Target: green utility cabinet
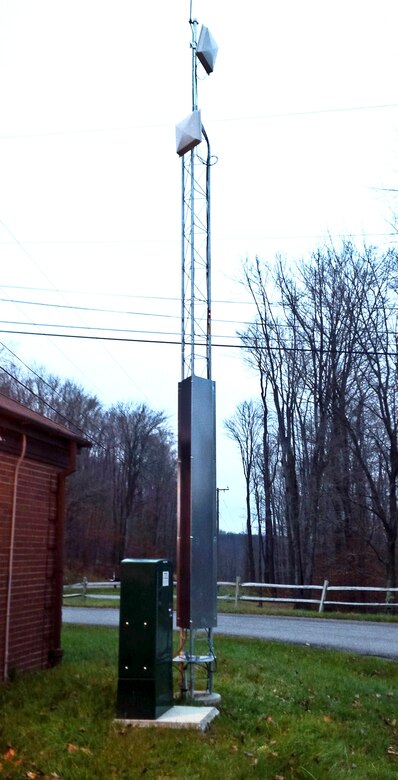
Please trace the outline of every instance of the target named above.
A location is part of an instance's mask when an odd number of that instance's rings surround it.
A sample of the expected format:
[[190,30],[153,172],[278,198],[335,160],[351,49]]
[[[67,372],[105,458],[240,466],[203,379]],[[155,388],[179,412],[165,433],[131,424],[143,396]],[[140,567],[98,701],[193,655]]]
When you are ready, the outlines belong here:
[[117,710],[119,718],[134,719],[156,719],[173,705],[172,657],[173,603],[173,589],[172,566],[168,560],[124,559],[121,564],[121,580],[118,675]]

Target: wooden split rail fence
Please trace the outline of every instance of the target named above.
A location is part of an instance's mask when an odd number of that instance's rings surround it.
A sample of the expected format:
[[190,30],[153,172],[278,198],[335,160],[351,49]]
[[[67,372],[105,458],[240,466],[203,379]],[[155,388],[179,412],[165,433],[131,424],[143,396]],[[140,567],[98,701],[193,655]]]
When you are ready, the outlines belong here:
[[[396,604],[395,600],[398,588],[387,588],[368,586],[352,586],[330,585],[328,580],[324,581],[323,585],[302,585],[247,582],[242,582],[238,576],[235,581],[226,581],[217,583],[219,587],[234,588],[234,594],[218,595],[218,599],[233,601],[237,605],[239,601],[268,602],[274,603],[317,604],[319,612],[323,612],[326,606],[378,607],[392,606]],[[368,592],[384,594],[384,601],[355,601],[335,600],[329,596],[337,592]],[[306,598],[302,596],[296,596],[297,591],[306,592],[319,592],[319,598]],[[293,591],[292,595],[280,597],[276,596],[277,590]],[[257,594],[244,595],[246,589],[251,591],[256,590]],[[268,590],[269,595],[261,595],[264,590]]]
[[[366,586],[352,586],[330,585],[328,580],[324,581],[323,585],[299,585],[274,583],[242,582],[240,577],[236,577],[235,581],[221,581],[217,583],[218,587],[229,592],[217,596],[217,600],[234,602],[235,605],[243,601],[298,604],[316,604],[320,613],[328,606],[375,607],[382,608],[398,606],[397,596],[398,588],[389,588]],[[88,582],[87,578],[83,578],[82,582],[68,587],[64,591],[64,597],[69,598],[81,596],[99,598],[87,593],[88,589],[109,588],[117,589],[120,585],[117,580],[102,582]],[[384,601],[359,601],[335,600],[332,595],[338,592],[345,593],[354,592],[384,594]],[[320,594],[318,598],[304,597],[303,593],[308,592],[312,597],[314,591]],[[292,592],[291,595],[277,596],[277,591]],[[79,592],[69,592],[69,588],[77,590]],[[262,595],[265,591],[268,595]],[[300,595],[296,595],[298,591]]]

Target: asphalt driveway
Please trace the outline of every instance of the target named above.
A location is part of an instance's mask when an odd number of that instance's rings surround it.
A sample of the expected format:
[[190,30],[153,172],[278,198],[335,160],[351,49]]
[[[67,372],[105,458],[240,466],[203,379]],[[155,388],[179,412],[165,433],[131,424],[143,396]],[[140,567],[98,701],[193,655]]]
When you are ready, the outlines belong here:
[[[358,654],[376,656],[394,659],[398,658],[398,623],[381,623],[366,621],[336,620],[330,619],[298,617],[277,617],[273,616],[218,614],[218,627],[213,632],[233,636],[249,637],[309,646],[331,648]],[[119,626],[119,610],[107,608],[91,608],[63,607],[63,622],[90,625]]]

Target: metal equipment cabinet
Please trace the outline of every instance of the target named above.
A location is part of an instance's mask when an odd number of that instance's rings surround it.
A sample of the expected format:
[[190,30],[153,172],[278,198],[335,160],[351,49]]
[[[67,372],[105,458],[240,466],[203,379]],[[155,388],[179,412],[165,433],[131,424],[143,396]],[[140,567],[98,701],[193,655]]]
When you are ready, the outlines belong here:
[[124,559],[121,564],[121,582],[117,710],[119,718],[136,719],[156,719],[173,705],[172,656],[172,607],[173,589],[172,566],[169,561],[159,560]]

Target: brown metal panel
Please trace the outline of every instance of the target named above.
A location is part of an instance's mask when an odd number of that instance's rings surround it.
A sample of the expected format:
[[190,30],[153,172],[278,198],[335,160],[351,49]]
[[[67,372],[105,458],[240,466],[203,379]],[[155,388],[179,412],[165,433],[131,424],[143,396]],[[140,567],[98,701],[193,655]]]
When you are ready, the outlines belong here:
[[191,424],[191,384],[188,379],[179,384],[178,391],[178,499],[177,522],[177,625],[184,627],[190,627],[190,586],[191,564]]

